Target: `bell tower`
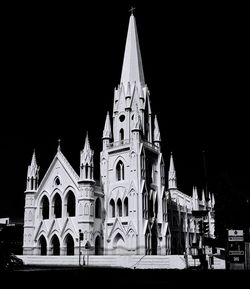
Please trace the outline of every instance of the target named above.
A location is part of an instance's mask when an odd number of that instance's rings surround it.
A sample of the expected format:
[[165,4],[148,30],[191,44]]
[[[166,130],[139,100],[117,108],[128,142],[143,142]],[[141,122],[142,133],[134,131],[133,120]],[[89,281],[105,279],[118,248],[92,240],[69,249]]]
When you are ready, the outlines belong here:
[[153,124],[149,95],[149,90],[145,82],[135,18],[132,13],[129,22],[120,83],[114,91],[114,98],[112,120],[113,127],[107,114],[103,136],[103,148],[100,158],[100,164],[101,180],[105,198],[104,206],[105,210],[104,233],[104,242],[105,254],[166,254],[166,244],[164,235],[167,225],[167,218],[163,219],[162,202],[165,189],[164,163],[162,157],[160,144],[161,140],[158,122],[156,116]]
[[23,237],[24,235],[23,244],[23,252],[27,254],[32,254],[32,240],[35,228],[34,223],[35,216],[34,218],[36,208],[35,205],[35,195],[37,191],[38,187],[39,175],[39,167],[37,164],[35,150],[34,151],[32,157],[31,163],[28,167],[27,176],[26,188],[25,193],[25,199],[24,220],[24,232]]
[[87,240],[89,240],[91,247],[95,247],[94,246],[93,240],[86,236],[92,236],[94,232],[94,205],[95,201],[94,194],[94,183],[95,185],[94,176],[94,151],[90,147],[88,132],[86,135],[84,148],[80,153],[80,177],[78,182],[79,186],[80,196],[78,200],[79,204],[79,227],[84,236],[84,246]]

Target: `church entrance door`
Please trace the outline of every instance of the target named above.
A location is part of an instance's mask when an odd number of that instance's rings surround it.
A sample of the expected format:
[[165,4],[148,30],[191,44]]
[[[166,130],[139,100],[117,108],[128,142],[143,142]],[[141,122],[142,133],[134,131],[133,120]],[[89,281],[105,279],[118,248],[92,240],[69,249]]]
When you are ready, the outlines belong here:
[[157,255],[157,241],[158,243],[157,236],[157,225],[155,221],[151,230],[151,243],[152,253],[150,254],[154,255]]

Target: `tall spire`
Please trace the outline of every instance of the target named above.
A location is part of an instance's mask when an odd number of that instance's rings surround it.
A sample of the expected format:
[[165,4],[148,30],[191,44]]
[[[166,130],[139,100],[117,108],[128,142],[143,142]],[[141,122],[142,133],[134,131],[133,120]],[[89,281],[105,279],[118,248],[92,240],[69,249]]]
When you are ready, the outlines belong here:
[[160,132],[158,122],[157,117],[155,114],[154,125],[154,142],[160,142],[161,140]]
[[196,188],[194,185],[192,194],[193,204],[193,210],[199,210],[199,204],[198,197],[197,186]]
[[91,150],[90,147],[89,139],[88,135],[88,131],[87,131],[85,139],[84,151],[87,152]]
[[203,206],[205,206],[205,192],[203,188],[202,191],[202,200],[201,201]]
[[37,166],[36,155],[35,150],[34,148],[31,162],[31,168],[36,168]]
[[36,158],[35,149],[34,149],[32,157],[31,163],[28,167],[27,178],[26,190],[36,190],[38,185],[39,173],[39,168],[37,164]]
[[111,139],[112,137],[111,124],[110,119],[109,112],[107,112],[105,124],[103,132],[103,140],[104,138],[107,139]]
[[174,167],[173,156],[171,151],[170,162],[169,172],[168,185],[168,189],[177,189],[177,185],[176,172]]
[[93,161],[94,152],[90,147],[88,132],[86,134],[84,149],[81,151],[80,156],[80,181],[88,180],[93,180],[94,177],[93,173],[94,165],[94,159]]
[[215,205],[215,198],[213,193],[211,193],[211,205],[213,209]]
[[123,64],[121,78],[121,83],[127,84],[128,82],[132,83],[136,82],[138,84],[145,84],[143,69],[140,50],[138,37],[135,19],[133,12],[130,17],[128,30],[127,35]]

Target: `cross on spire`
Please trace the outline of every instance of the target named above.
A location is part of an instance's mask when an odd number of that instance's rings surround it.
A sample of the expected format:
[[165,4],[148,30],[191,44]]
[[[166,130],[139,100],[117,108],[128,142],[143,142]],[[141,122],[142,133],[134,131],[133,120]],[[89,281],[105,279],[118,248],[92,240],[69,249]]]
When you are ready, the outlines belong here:
[[58,139],[58,146],[57,150],[60,151],[61,149],[60,142],[61,144],[61,139]]
[[131,7],[129,10],[129,13],[130,11],[132,16],[133,14],[133,13],[136,8],[132,6]]

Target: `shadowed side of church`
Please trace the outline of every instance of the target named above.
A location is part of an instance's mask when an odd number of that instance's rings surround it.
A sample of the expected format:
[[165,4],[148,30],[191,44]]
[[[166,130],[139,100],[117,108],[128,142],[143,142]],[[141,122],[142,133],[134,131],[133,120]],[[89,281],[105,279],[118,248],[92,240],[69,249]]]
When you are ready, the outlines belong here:
[[214,237],[214,198],[212,193],[207,196],[202,192],[202,200],[198,198],[197,188],[194,188],[192,197],[178,191],[173,157],[171,153],[168,175],[165,171],[165,164],[161,149],[161,137],[157,117],[151,110],[149,90],[145,82],[136,24],[134,15],[131,13],[128,29],[120,83],[114,90],[114,98],[112,115],[107,111],[102,140],[102,150],[100,154],[100,181],[94,179],[94,155],[87,133],[83,149],[80,153],[80,171],[78,175],[63,154],[59,145],[55,156],[43,179],[39,183],[39,169],[34,151],[31,164],[28,168],[25,196],[24,231],[23,255],[79,255],[79,232],[82,232],[82,245],[90,244],[89,253],[97,255],[158,255],[181,254],[190,250],[192,243],[196,243],[199,238],[198,225],[192,214],[193,210],[208,210],[209,233],[210,237]]

